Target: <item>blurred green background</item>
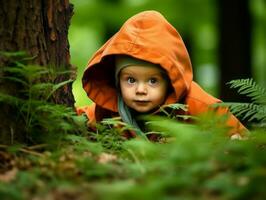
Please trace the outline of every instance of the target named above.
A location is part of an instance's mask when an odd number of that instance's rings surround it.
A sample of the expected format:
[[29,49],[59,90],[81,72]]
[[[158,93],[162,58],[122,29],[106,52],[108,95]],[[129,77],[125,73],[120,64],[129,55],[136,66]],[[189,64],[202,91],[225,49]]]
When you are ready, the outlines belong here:
[[[233,1],[213,0],[109,0],[70,0],[74,7],[74,13],[69,31],[69,37],[71,56],[71,63],[78,68],[78,74],[73,86],[73,91],[77,106],[89,105],[90,101],[82,88],[81,78],[88,61],[96,50],[110,37],[115,33],[128,18],[141,11],[148,10],[156,10],[162,13],[165,17],[180,33],[188,49],[192,62],[194,73],[194,80],[200,84],[206,91],[219,98],[221,97],[221,79],[222,69],[220,65],[221,55],[219,44],[224,41],[221,38],[221,8],[225,4],[229,9]],[[244,74],[239,69],[239,78],[247,76],[252,77],[260,84],[266,86],[266,42],[265,38],[266,32],[266,14],[265,10],[266,4],[266,0],[243,0],[247,5],[247,10],[250,21],[247,25],[244,17],[241,23],[248,28],[250,35],[250,47],[249,45],[250,52],[248,56],[242,55],[245,60],[247,56],[250,63],[247,64],[250,69],[250,74]],[[238,17],[237,14],[227,21],[222,21],[224,27],[237,17],[241,20],[244,13],[240,13]],[[236,10],[242,5],[240,0],[240,5],[232,4]],[[237,34],[242,34],[240,29]],[[239,21],[235,21],[237,26]],[[229,74],[231,70],[227,70]]]

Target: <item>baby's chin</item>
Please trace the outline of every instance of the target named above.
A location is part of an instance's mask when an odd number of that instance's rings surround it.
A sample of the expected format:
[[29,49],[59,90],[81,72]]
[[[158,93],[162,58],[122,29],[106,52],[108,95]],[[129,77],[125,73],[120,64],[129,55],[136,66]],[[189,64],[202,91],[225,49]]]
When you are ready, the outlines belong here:
[[133,111],[134,112],[137,114],[142,115],[146,115],[154,113],[157,111],[158,111],[159,107],[154,107],[156,108],[146,109],[139,109],[131,108]]

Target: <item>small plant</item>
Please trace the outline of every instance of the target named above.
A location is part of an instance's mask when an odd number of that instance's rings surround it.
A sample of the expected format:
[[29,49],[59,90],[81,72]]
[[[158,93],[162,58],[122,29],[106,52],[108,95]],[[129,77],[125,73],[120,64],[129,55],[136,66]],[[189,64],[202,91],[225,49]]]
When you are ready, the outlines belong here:
[[[77,116],[73,108],[53,103],[52,99],[53,93],[63,86],[73,81],[74,80],[68,80],[58,83],[54,83],[58,75],[62,73],[68,73],[66,72],[56,72],[47,67],[34,65],[23,64],[23,61],[15,61],[8,66],[2,67],[0,72],[2,76],[0,78],[1,81],[6,83],[6,85],[11,85],[16,87],[16,91],[0,90],[0,103],[4,106],[6,105],[12,109],[16,117],[20,127],[18,132],[13,134],[23,134],[27,144],[34,144],[43,142],[49,139],[51,144],[57,141],[65,133],[77,133],[86,130],[85,125],[85,117],[81,116]],[[12,140],[11,144],[15,142]]]
[[222,103],[223,106],[227,106],[231,109],[229,110],[238,117],[249,122],[254,122],[257,124],[256,126],[264,127],[265,129],[266,125],[266,92],[265,88],[262,87],[257,84],[256,83],[253,79],[239,79],[237,80],[233,80],[229,82],[230,88],[235,88],[239,94],[244,95],[245,95],[250,98],[252,102],[250,103],[237,103],[233,102],[227,103]]
[[96,130],[89,133],[90,139],[91,140],[101,144],[105,150],[105,151],[118,153],[123,150],[123,142],[127,139],[123,136],[123,132],[133,130],[128,125],[122,122],[120,118],[106,118],[108,119],[104,119],[101,123],[97,123],[96,128]]
[[162,106],[160,107],[160,111],[165,114],[168,118],[175,119],[183,119],[185,120],[191,118],[191,116],[180,114],[177,112],[186,112],[188,109],[187,105],[178,103],[174,103],[176,104],[171,104]]

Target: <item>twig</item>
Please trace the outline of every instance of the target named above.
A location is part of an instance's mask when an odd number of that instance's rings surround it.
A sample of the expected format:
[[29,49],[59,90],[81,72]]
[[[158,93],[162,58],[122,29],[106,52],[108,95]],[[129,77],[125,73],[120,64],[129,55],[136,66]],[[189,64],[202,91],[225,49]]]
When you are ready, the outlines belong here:
[[43,154],[33,151],[25,149],[26,148],[20,148],[19,151],[21,151],[21,152],[33,155],[41,157],[43,157]]
[[8,148],[8,145],[6,145],[0,144],[0,149],[4,149]]
[[32,146],[26,148],[30,150],[40,149],[45,147],[49,145],[47,144],[39,144],[37,145]]

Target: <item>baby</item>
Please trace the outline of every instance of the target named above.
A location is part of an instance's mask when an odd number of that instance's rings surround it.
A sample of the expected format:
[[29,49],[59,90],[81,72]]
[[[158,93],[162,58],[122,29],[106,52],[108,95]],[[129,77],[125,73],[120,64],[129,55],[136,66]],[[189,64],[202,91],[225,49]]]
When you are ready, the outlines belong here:
[[78,108],[78,113],[86,112],[91,126],[96,122],[100,121],[105,118],[120,116],[123,122],[127,123],[140,130],[142,129],[136,119],[139,114],[151,114],[158,113],[160,107],[176,103],[187,104],[188,110],[183,114],[188,115],[197,116],[212,110],[220,115],[225,114],[229,116],[226,124],[230,128],[229,135],[243,135],[246,129],[233,114],[224,108],[215,108],[211,106],[222,101],[212,96],[203,90],[193,79],[192,65],[185,45],[181,37],[175,28],[159,13],[155,11],[145,11],[135,15],[126,21],[117,33],[106,42],[94,55],[89,62],[83,76],[83,87],[89,97],[94,103],[89,106]]

